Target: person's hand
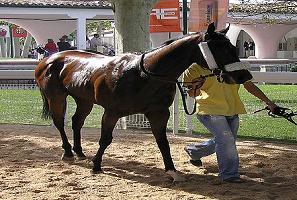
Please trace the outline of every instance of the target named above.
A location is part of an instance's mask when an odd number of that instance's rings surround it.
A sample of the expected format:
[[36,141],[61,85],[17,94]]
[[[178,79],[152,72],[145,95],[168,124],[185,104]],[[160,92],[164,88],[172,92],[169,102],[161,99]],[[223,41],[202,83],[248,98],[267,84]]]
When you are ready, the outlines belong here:
[[199,90],[202,86],[204,83],[206,79],[201,77],[199,77],[194,79],[193,78],[192,83],[189,88],[191,88],[188,91],[189,96],[194,98],[195,97],[199,95],[200,94]]
[[197,89],[201,88],[204,83],[206,79],[205,77],[199,77],[192,80],[192,89]]

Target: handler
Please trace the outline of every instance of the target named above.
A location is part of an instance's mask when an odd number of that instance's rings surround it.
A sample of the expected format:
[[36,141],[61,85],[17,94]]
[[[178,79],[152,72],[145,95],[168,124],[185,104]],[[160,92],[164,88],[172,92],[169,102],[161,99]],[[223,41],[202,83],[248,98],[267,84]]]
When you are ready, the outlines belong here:
[[[216,77],[203,78],[199,78],[200,76],[209,74],[209,70],[204,69],[196,64],[193,64],[185,71],[183,79],[188,84],[183,84],[191,89],[187,93],[197,101],[197,119],[213,134],[214,138],[201,144],[191,144],[186,146],[185,150],[191,158],[190,162],[194,165],[198,166],[202,166],[201,158],[211,154],[216,153],[219,170],[220,181],[224,182],[239,183],[243,182],[239,174],[239,159],[236,145],[236,141],[239,124],[239,119],[238,115],[247,113],[239,96],[238,92],[240,85],[236,84],[228,84],[219,82]],[[264,102],[272,112],[277,106],[255,85],[250,80],[243,83],[244,88],[250,93]],[[193,84],[189,84],[188,82],[194,82]]]

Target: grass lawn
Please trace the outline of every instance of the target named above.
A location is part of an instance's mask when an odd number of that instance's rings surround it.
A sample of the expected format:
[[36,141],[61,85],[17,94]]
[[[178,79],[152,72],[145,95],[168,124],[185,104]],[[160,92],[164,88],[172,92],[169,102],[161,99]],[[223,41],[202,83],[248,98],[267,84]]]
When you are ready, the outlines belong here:
[[[247,110],[247,114],[240,115],[240,126],[238,134],[241,137],[246,137],[266,139],[273,139],[286,140],[297,141],[297,126],[291,123],[283,118],[273,118],[267,115],[267,111],[263,111],[256,114],[253,114],[254,111],[264,108],[266,106],[262,102],[250,94],[242,87],[240,89],[240,95],[243,102]],[[274,101],[280,106],[290,108],[296,112],[297,112],[297,85],[257,85],[270,99]],[[193,122],[194,124],[194,132],[199,133],[207,134],[209,133],[195,118]],[[294,120],[297,121],[297,115]]]
[[[297,140],[297,127],[283,118],[272,118],[267,115],[267,110],[256,114],[252,114],[253,111],[263,108],[265,105],[247,92],[242,87],[240,90],[240,95],[246,107],[248,114],[239,116],[241,120],[239,134],[240,137],[248,137],[266,139],[271,139],[288,140],[293,141]],[[0,123],[12,123],[25,124],[46,125],[50,125],[51,121],[46,121],[41,118],[42,100],[38,90],[0,90]],[[281,106],[290,108],[295,111],[297,111],[297,85],[260,85],[261,90],[271,99]],[[85,124],[86,127],[100,127],[102,112],[102,108],[95,106],[92,112],[88,117]],[[194,134],[208,134],[209,132],[199,123],[195,117],[193,117]],[[75,110],[75,103],[69,96],[68,109],[69,116],[72,116]],[[181,114],[179,118],[184,118],[185,114]],[[68,126],[71,122],[71,119],[68,120]],[[181,123],[185,119],[180,119]],[[168,123],[171,124],[172,120]]]
[[[41,118],[42,104],[42,99],[39,90],[0,90],[0,123],[10,123],[25,124],[46,125],[50,125],[52,120],[45,120]],[[86,127],[98,127],[100,123],[103,110],[98,106],[94,106],[92,113],[88,117],[85,124]],[[74,100],[70,97],[68,97],[68,116],[72,116],[75,111],[75,104]],[[71,119],[68,119],[68,125],[71,125]]]

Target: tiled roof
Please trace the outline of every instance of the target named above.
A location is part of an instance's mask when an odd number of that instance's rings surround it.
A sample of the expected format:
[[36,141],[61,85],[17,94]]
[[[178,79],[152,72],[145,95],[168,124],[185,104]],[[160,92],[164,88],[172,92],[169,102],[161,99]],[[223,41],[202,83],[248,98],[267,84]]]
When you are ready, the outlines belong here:
[[57,8],[105,8],[111,8],[111,0],[96,0],[98,1],[90,0],[1,0],[0,3],[0,7],[36,7]]
[[271,3],[255,4],[230,4],[229,7],[229,13],[235,12],[252,14],[255,13],[266,13],[285,14],[297,14],[297,2],[293,1],[290,1],[286,2]]

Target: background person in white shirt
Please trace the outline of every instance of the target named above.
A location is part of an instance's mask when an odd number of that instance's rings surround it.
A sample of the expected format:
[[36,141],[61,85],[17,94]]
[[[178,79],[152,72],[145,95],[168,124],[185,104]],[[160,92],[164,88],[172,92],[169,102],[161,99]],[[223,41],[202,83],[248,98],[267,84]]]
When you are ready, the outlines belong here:
[[90,49],[94,51],[97,51],[97,47],[100,46],[102,46],[102,42],[99,36],[99,34],[94,34],[94,36],[90,41]]

